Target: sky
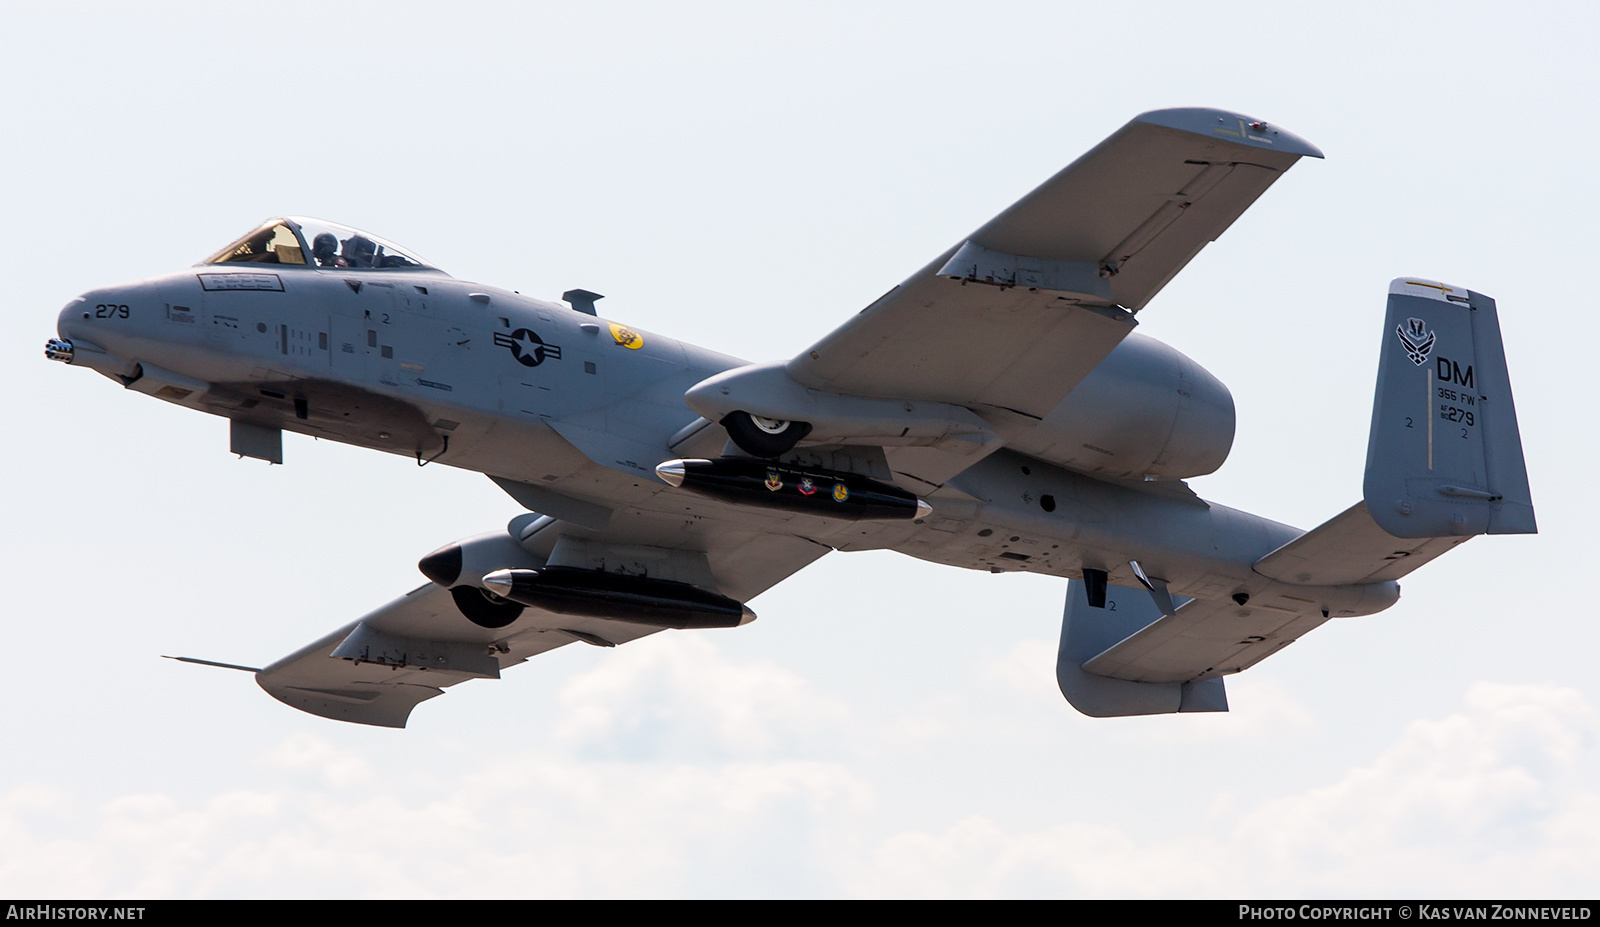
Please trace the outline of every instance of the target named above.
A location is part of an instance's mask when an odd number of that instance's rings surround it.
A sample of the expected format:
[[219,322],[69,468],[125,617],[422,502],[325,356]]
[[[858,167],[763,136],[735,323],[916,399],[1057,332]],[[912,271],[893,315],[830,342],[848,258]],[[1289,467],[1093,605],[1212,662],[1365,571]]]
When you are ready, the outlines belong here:
[[[0,367],[12,425],[1,493],[7,658],[0,738],[0,896],[76,898],[697,897],[1592,897],[1600,886],[1600,636],[1586,579],[1599,554],[1588,349],[1600,336],[1584,280],[1593,254],[1597,8],[1581,3],[1255,4],[1138,3],[466,4],[36,4],[9,10],[0,45],[8,127],[0,151],[0,251],[10,283]],[[495,529],[521,511],[483,476],[289,435],[282,468],[227,454],[226,424],[42,358],[60,307],[81,291],[192,265],[269,215],[320,215],[394,240],[460,277],[550,298],[576,286],[602,293],[609,318],[756,361],[790,357],[1143,110],[1192,105],[1236,110],[1295,131],[1328,155],[1299,163],[1140,313],[1141,330],[1192,356],[1233,390],[1240,424],[1230,460],[1192,485],[1204,497],[1309,529],[1358,500],[1387,283],[1400,274],[1449,281],[1497,298],[1541,534],[1477,539],[1410,576],[1394,609],[1328,625],[1230,682],[1228,715],[1089,720],[1062,700],[1052,674],[1066,581],[942,568],[890,553],[832,554],[752,602],[761,619],[738,630],[664,633],[614,650],[567,647],[419,706],[404,732],[344,725],[294,711],[264,695],[247,675],[160,660],[165,653],[262,666],[421,583],[416,559],[449,541]]]

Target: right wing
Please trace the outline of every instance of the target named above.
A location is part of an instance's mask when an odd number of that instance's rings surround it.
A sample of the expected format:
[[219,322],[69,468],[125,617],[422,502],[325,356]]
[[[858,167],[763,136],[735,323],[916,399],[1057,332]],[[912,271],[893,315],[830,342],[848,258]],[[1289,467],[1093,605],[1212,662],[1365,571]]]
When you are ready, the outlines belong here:
[[851,396],[997,406],[1041,418],[1056,406],[1133,327],[1133,315],[1301,156],[1322,157],[1318,149],[1292,134],[1236,114],[1207,109],[1169,109],[1140,116],[790,362],[788,375],[805,387]]
[[[507,625],[490,628],[468,619],[450,588],[430,582],[260,670],[255,677],[265,691],[290,706],[334,720],[403,728],[413,707],[452,686],[476,678],[499,678],[500,671],[538,654],[578,641],[610,647],[651,635],[662,628],[619,620],[558,614],[531,607],[522,608]],[[451,587],[474,595],[484,574],[503,568],[540,568],[548,563],[623,571],[654,570],[651,575],[683,581],[745,602],[827,553],[830,548],[806,539],[704,520],[664,519],[641,513],[618,514],[601,529],[586,528],[546,517],[526,516],[513,520],[507,531],[458,543],[464,554]]]
[[[472,625],[461,615],[449,590],[429,582],[257,672],[257,683],[269,694],[292,707],[330,719],[388,727],[404,727],[411,710],[422,701],[443,694],[443,688],[476,678],[499,678],[500,670],[542,653],[580,640],[622,644],[655,632],[658,628],[592,619],[553,621],[564,616],[548,616],[544,627],[531,626],[502,634]],[[334,654],[347,642],[367,659]]]

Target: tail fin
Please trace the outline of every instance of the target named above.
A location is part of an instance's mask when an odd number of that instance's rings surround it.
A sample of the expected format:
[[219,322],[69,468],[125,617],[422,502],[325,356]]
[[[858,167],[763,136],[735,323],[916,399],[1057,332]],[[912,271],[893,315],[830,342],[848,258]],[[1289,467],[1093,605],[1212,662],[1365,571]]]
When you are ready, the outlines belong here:
[[1537,532],[1495,301],[1479,293],[1418,278],[1401,277],[1391,282],[1363,488],[1366,508],[1377,525],[1396,538],[1420,538]]
[[1163,619],[1163,615],[1146,590],[1104,586],[1101,606],[1094,605],[1081,580],[1070,580],[1068,586],[1057,664],[1058,686],[1068,701],[1080,712],[1091,717],[1115,717],[1167,713],[1228,711],[1224,679],[1220,677],[1169,682],[1151,682],[1103,675],[1085,670],[1084,664],[1114,648],[1120,642]]

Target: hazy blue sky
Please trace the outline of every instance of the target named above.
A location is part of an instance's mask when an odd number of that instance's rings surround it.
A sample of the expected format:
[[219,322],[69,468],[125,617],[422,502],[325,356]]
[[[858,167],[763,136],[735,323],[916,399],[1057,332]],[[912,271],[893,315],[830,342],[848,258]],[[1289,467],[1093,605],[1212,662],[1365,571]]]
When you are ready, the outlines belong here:
[[[11,283],[0,376],[12,413],[4,495],[7,668],[0,730],[0,894],[11,896],[1594,896],[1600,867],[1600,635],[1594,615],[1596,407],[1588,369],[1600,329],[1592,304],[1597,12],[1592,4],[1325,4],[1310,12],[1282,4],[919,4],[744,4],[37,4],[8,10],[0,57],[7,94],[0,233]],[[1141,330],[1184,350],[1231,387],[1241,420],[1232,459],[1195,486],[1205,497],[1309,528],[1358,499],[1387,281],[1406,273],[1463,284],[1498,298],[1542,534],[1478,540],[1411,576],[1390,612],[1330,625],[1230,683],[1230,715],[1095,721],[1075,714],[1052,676],[1065,581],[954,571],[890,554],[834,554],[754,602],[760,621],[736,631],[667,633],[614,651],[569,647],[421,706],[404,732],[340,725],[287,709],[242,675],[160,661],[175,652],[260,666],[420,583],[415,560],[443,543],[500,526],[519,510],[483,477],[290,436],[283,468],[231,457],[224,422],[151,400],[41,357],[60,307],[82,290],[190,265],[269,214],[309,214],[372,229],[462,277],[551,297],[575,286],[602,292],[611,318],[759,361],[790,356],[1142,110],[1217,105],[1278,123],[1323,147],[1328,159],[1300,163],[1141,313]]]

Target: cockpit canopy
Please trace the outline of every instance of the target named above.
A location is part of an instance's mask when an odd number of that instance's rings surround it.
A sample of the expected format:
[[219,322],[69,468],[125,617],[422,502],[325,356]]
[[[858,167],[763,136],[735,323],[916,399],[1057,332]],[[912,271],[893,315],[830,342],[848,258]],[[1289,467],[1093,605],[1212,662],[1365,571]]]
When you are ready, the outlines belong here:
[[414,254],[382,238],[342,225],[317,219],[298,217],[273,218],[204,261],[208,264],[242,263],[358,270],[424,270],[443,272]]

